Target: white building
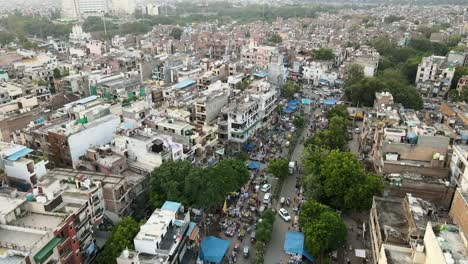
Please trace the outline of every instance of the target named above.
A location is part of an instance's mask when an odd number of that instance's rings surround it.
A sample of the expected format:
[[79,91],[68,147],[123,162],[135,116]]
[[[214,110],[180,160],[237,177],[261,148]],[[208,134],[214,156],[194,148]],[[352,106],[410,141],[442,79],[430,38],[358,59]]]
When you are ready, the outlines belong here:
[[420,93],[422,95],[425,97],[436,97],[443,98],[449,90],[455,71],[455,66],[448,62],[447,57],[443,56],[434,56],[424,57],[418,67],[416,78],[415,82]]
[[153,4],[150,4],[146,5],[144,10],[146,15],[156,16],[160,14],[160,5]]
[[5,171],[6,175],[13,180],[16,181],[25,186],[29,185],[31,186],[37,183],[37,181],[45,175],[46,175],[46,169],[45,165],[49,162],[42,160],[38,162],[35,162],[31,159],[25,157],[32,152],[32,150],[24,146],[4,142],[0,142],[0,168]]
[[108,4],[108,0],[61,0],[62,10],[62,17],[67,18],[73,18],[84,17],[92,15],[101,15],[109,11]]
[[184,159],[182,144],[174,142],[170,136],[157,134],[151,131],[152,130],[148,128],[144,130],[137,129],[133,130],[125,130],[120,133],[115,134],[114,142],[115,142],[115,153],[121,153],[127,157],[129,165],[129,167],[134,167],[151,173],[155,168],[160,166],[163,162],[173,160],[175,161]]
[[468,165],[468,145],[453,145],[453,153],[451,159],[450,166],[451,178],[452,182],[456,183],[459,188],[464,192],[468,191],[468,171],[467,167]]
[[338,77],[337,73],[331,71],[332,67],[332,63],[330,61],[329,63],[325,62],[312,62],[308,65],[303,67],[303,77],[309,84],[313,85],[318,86],[320,82],[320,80],[325,80],[329,82],[330,83],[334,83]]
[[352,52],[352,54],[345,60],[343,64],[345,69],[351,65],[355,64],[360,65],[363,69],[365,77],[372,77],[376,74],[378,67],[380,58],[380,54],[374,48],[367,46],[361,46],[360,48]]
[[207,124],[211,122],[216,119],[222,108],[228,103],[229,91],[229,84],[218,81],[210,85],[206,91],[202,91],[200,96],[196,99],[195,110],[195,119],[198,124]]
[[80,0],[61,0],[61,17],[64,18],[77,18],[80,16],[79,3]]
[[132,14],[135,12],[136,4],[135,0],[112,0],[112,11],[119,14]]
[[91,40],[91,36],[89,33],[83,32],[83,31],[81,26],[77,24],[72,27],[72,31],[69,35],[69,42],[72,44],[81,44],[85,43],[90,40]]

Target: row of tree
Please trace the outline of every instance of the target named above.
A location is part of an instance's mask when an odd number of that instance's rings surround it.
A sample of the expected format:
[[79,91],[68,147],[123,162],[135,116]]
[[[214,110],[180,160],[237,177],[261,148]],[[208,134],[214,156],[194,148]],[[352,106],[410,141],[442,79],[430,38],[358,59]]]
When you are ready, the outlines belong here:
[[266,246],[272,238],[272,234],[273,226],[276,216],[275,212],[272,210],[266,210],[261,217],[261,221],[257,224],[256,231],[256,238],[257,242],[255,246],[256,252],[255,257],[253,261],[254,264],[264,264],[264,258]]
[[400,103],[405,107],[420,110],[423,106],[423,101],[417,92],[414,86],[409,83],[407,78],[400,69],[392,68],[388,68],[378,72],[377,76],[373,77],[365,77],[362,67],[358,65],[351,65],[348,70],[348,75],[350,76],[345,83],[345,92],[348,99],[355,105],[372,107],[374,102],[376,92],[389,92],[393,95],[395,102]]
[[163,164],[152,172],[150,179],[150,200],[153,208],[158,208],[167,200],[171,200],[180,202],[188,206],[195,206],[202,207],[206,209],[215,209],[221,207],[226,197],[230,192],[237,191],[246,183],[250,175],[250,173],[243,161],[235,159],[224,159],[214,165],[206,168],[194,167],[189,161],[172,161]]

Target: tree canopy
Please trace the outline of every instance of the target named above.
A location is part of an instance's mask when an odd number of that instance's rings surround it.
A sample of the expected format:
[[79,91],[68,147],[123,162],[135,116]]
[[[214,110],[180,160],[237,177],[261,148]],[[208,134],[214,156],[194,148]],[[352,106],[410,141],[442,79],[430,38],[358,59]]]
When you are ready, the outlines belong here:
[[305,173],[304,186],[308,197],[317,200],[334,208],[349,210],[362,210],[370,208],[373,196],[383,191],[383,184],[379,176],[366,172],[363,166],[352,153],[335,150],[328,151],[316,146],[307,148],[304,155]]
[[299,219],[301,225],[305,236],[305,248],[310,252],[316,256],[323,255],[324,253],[333,251],[343,245],[346,239],[347,233],[346,225],[338,214],[334,212],[327,206],[313,200],[308,200],[302,204]]
[[305,145],[308,146],[312,145],[327,149],[332,149],[347,150],[347,139],[346,137],[348,121],[347,118],[339,116],[334,116],[329,120],[329,125],[327,129],[317,131],[314,136],[306,140]]
[[170,34],[170,36],[171,36],[175,39],[180,40],[183,32],[183,30],[177,27],[173,28]]
[[455,68],[455,72],[453,77],[451,85],[451,89],[455,89],[457,87],[459,79],[463,76],[466,75],[468,75],[468,66],[464,66],[466,67],[457,67]]
[[210,209],[220,208],[226,196],[230,192],[239,190],[247,180],[250,174],[243,161],[234,159],[225,159],[212,166],[205,168],[193,167],[191,163],[187,161],[166,162],[152,172],[150,179],[150,199],[154,208],[158,208],[167,200],[174,200],[179,201],[190,206],[198,206]]
[[300,91],[300,87],[299,86],[295,81],[291,80],[289,80],[289,81],[282,85],[281,88],[281,95],[286,98],[293,98],[294,94]]
[[313,53],[313,57],[311,57],[315,60],[334,60],[335,56],[335,55],[332,49],[325,48],[321,48],[317,50],[314,50]]
[[129,217],[124,217],[112,230],[111,234],[105,245],[103,249],[99,254],[96,260],[97,264],[101,264],[116,263],[116,259],[121,253],[125,248],[133,249],[134,245],[133,240],[138,233],[143,222],[136,222],[133,218]]
[[278,44],[282,42],[282,38],[279,34],[275,33],[273,34],[272,34],[268,40],[268,41],[273,43]]
[[276,177],[280,179],[285,179],[288,175],[289,174],[288,161],[285,159],[277,159],[269,162],[267,170],[267,172],[272,174]]
[[297,128],[299,129],[303,128],[305,124],[305,120],[303,115],[299,114],[297,115],[295,115],[293,119],[293,125]]

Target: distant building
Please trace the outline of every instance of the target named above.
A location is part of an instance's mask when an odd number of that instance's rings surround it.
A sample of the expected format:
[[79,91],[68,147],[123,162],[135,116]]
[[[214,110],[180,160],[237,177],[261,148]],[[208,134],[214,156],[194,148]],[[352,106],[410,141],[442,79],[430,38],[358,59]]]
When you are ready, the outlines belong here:
[[147,15],[156,16],[160,14],[161,7],[160,5],[152,4],[147,4],[144,9],[144,13]]
[[455,71],[455,67],[447,61],[447,57],[441,56],[434,56],[424,57],[421,62],[418,66],[416,77],[416,85],[419,92],[423,97],[434,98],[432,97],[440,98],[444,98],[449,90]]
[[450,169],[451,179],[461,190],[465,192],[468,191],[468,168],[467,170],[468,164],[468,145],[459,145],[453,144],[453,153],[451,157],[450,165]]
[[123,14],[133,14],[135,11],[136,5],[136,1],[134,0],[112,0],[112,10],[114,13]]

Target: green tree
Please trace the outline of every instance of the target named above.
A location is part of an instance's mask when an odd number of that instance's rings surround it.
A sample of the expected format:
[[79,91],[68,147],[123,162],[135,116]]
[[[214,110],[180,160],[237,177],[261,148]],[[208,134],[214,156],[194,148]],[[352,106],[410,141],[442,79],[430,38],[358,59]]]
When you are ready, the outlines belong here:
[[345,82],[345,87],[347,87],[357,83],[363,79],[364,77],[364,70],[362,66],[355,64],[351,65],[350,65],[347,70],[347,78]]
[[100,264],[116,263],[116,259],[121,253],[125,248],[132,249],[134,245],[133,241],[134,237],[139,233],[140,227],[143,223],[141,221],[140,223],[136,221],[130,217],[124,217],[113,229],[110,236],[105,245],[103,249],[98,256],[96,260],[97,263]]
[[466,66],[464,67],[456,67],[455,70],[451,85],[451,89],[455,89],[457,87],[459,79],[463,76],[466,75],[468,75],[468,67]]
[[305,120],[303,115],[295,115],[293,120],[293,124],[297,129],[301,129],[303,128],[305,124]]
[[287,177],[289,173],[288,162],[286,159],[275,159],[277,160],[270,161],[268,165],[267,172],[272,174],[276,177],[282,180],[283,180]]
[[338,248],[344,244],[347,234],[347,229],[341,217],[327,206],[313,200],[307,200],[301,207],[301,212],[299,217],[299,221],[303,229],[305,237],[305,248],[314,255],[317,256],[323,257],[324,253],[330,252]]
[[0,46],[4,46],[9,44],[15,40],[15,35],[11,33],[7,32],[0,31]]
[[271,210],[267,210],[262,214],[261,219],[261,223],[260,221],[257,225],[256,236],[257,241],[266,244],[271,240],[271,237],[273,228],[273,224],[275,220],[275,212]]
[[384,18],[384,22],[388,24],[399,21],[403,19],[404,19],[404,17],[393,15],[389,15]]
[[282,38],[279,34],[275,33],[273,34],[272,34],[268,40],[270,42],[276,44],[282,43]]
[[175,39],[180,40],[183,32],[183,30],[177,27],[173,28],[170,34],[170,36],[171,36]]
[[62,77],[61,74],[60,69],[56,68],[53,70],[53,78],[57,80],[61,78]]
[[347,150],[347,139],[346,137],[348,121],[347,119],[339,116],[335,116],[329,121],[329,125],[328,129],[317,131],[313,137],[309,139],[304,143],[307,145],[314,145],[323,148],[328,149],[332,149]]
[[336,106],[330,110],[328,111],[327,115],[327,119],[330,120],[334,117],[336,116],[341,117],[345,119],[349,116],[346,105],[341,104]]
[[[332,150],[326,157],[322,158],[318,165],[313,161],[307,160],[317,156],[309,153],[305,156],[306,171],[305,182],[306,192],[316,197],[311,197],[334,208],[349,210],[359,210],[368,209],[371,204],[373,196],[383,191],[383,184],[381,180],[378,176],[367,173],[362,165],[352,153],[336,150]],[[311,187],[318,188],[318,191],[312,191],[307,189]]]
[[281,88],[281,95],[286,98],[293,98],[295,93],[299,92],[300,91],[300,87],[299,86],[295,81],[291,80],[289,80],[289,81],[282,85]]
[[191,163],[187,161],[180,161],[174,162],[173,161],[164,163],[153,171],[150,178],[150,201],[154,208],[158,208],[162,206],[165,201],[170,199],[187,204],[186,197],[183,196],[185,188],[185,177],[190,174],[192,167]]
[[332,49],[322,48],[313,51],[313,59],[316,60],[333,60],[335,59],[335,55]]

